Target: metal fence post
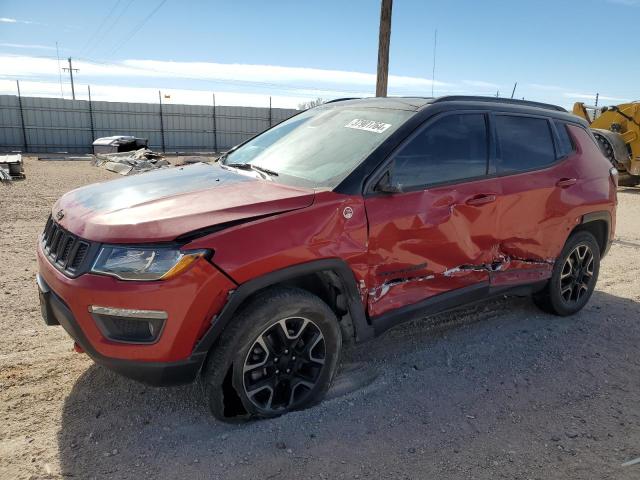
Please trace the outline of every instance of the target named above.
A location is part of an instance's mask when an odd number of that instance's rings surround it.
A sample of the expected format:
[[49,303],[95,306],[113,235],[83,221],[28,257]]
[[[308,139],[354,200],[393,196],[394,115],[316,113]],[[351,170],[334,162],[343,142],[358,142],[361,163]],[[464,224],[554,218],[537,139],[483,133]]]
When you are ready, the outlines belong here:
[[94,119],[93,116],[92,103],[90,85],[87,85],[88,91],[88,100],[89,112],[90,122],[91,136],[91,140],[92,144],[95,139]]
[[214,148],[214,152],[218,152],[217,132],[216,113],[216,106],[215,93],[213,93],[213,114],[212,118],[213,122],[213,132]]
[[26,153],[28,149],[27,139],[25,126],[23,108],[22,104],[20,88],[18,79],[16,80],[18,95],[18,101],[20,114],[22,131],[23,141],[24,153]]
[[159,108],[160,120],[161,136],[162,148],[163,154],[165,151],[165,140],[164,129],[163,120],[162,101],[161,92],[160,90],[158,91],[159,95],[159,104],[160,110]]

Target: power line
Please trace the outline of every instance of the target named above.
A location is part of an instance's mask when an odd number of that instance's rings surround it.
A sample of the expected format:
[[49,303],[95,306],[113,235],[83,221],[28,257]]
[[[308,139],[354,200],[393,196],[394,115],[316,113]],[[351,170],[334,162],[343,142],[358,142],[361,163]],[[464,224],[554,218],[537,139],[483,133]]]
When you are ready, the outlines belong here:
[[437,41],[437,29],[435,30],[434,39],[433,60],[432,76],[431,93],[431,97],[434,97],[435,74],[436,68],[436,63]]
[[90,37],[87,42],[82,49],[80,53],[88,53],[92,49],[88,47],[92,44],[99,34],[109,18],[113,15],[118,7],[122,0],[117,0],[106,16],[102,20],[97,29],[93,30],[93,34]]
[[59,51],[58,47],[58,43],[56,40],[56,53],[58,68],[58,69],[60,88],[61,97],[64,99],[63,87],[62,82],[62,70],[60,64]]
[[98,41],[94,47],[90,49],[87,53],[88,54],[98,46],[104,38],[108,36],[115,27],[116,27],[123,16],[127,11],[133,2],[135,0],[129,0],[127,4],[124,7],[116,18],[111,24],[111,25],[98,40]]
[[140,22],[130,31],[129,35],[125,36],[122,41],[118,43],[111,53],[111,56],[132,38],[138,33],[138,32],[157,11],[165,4],[167,0],[161,0],[159,4]]

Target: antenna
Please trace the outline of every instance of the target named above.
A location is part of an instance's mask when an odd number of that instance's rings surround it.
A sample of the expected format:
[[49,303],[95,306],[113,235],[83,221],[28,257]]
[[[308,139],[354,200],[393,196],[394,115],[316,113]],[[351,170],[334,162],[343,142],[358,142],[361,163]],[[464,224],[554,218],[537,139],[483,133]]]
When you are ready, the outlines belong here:
[[438,34],[437,27],[434,34],[434,42],[433,57],[432,78],[432,82],[431,97],[434,97],[434,88],[435,78],[436,64],[437,42],[437,32]]
[[515,94],[516,89],[518,84],[518,82],[516,81],[513,88],[511,96],[511,99],[513,99]]
[[58,43],[57,40],[55,44],[56,46],[56,51],[58,68],[59,78],[61,96],[64,100],[63,86],[62,81],[62,70],[60,64],[60,59],[59,54]]

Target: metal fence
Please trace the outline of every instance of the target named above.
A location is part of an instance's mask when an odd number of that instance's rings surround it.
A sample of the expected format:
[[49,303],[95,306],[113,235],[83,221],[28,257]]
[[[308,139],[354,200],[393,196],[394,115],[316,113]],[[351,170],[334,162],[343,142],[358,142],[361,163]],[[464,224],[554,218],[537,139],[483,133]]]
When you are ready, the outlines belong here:
[[150,148],[160,151],[172,152],[219,151],[225,150],[293,115],[297,111],[291,109],[218,106],[134,103],[77,100],[0,95],[0,151],[5,152],[15,151],[45,153],[88,153],[95,138],[116,135],[130,135],[148,139]]

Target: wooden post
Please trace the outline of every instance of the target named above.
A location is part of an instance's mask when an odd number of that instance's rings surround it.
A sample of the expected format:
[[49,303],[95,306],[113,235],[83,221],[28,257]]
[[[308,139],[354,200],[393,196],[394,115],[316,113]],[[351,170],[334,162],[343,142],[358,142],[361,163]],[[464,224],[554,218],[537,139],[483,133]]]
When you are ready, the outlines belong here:
[[95,139],[94,119],[93,116],[92,103],[90,85],[87,85],[88,91],[88,100],[89,112],[90,120],[91,138],[91,142],[92,144]]
[[213,125],[214,152],[218,152],[217,131],[216,107],[215,93],[213,93]]
[[382,0],[381,5],[378,58],[377,70],[376,97],[387,97],[389,51],[391,30],[392,0]]
[[26,153],[28,149],[27,138],[24,119],[24,115],[21,96],[20,88],[18,79],[16,80],[18,95],[18,99],[19,107],[21,122],[23,141],[24,153]]
[[165,151],[165,138],[164,129],[163,118],[162,103],[162,99],[161,92],[159,89],[159,108],[160,122],[161,136],[162,148],[163,154]]

